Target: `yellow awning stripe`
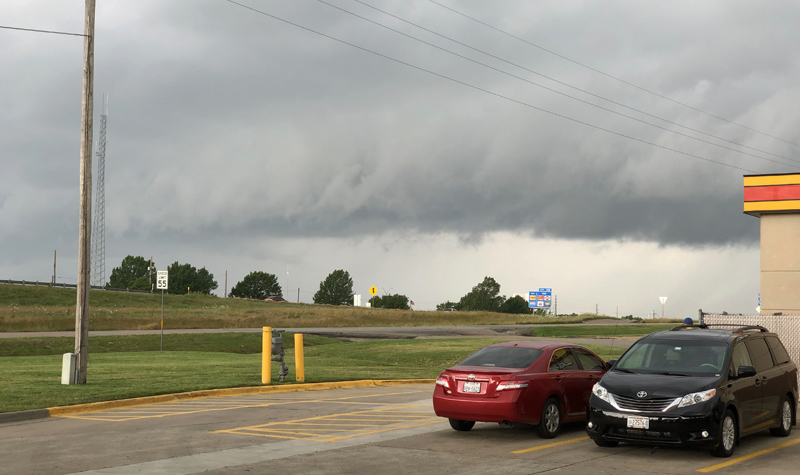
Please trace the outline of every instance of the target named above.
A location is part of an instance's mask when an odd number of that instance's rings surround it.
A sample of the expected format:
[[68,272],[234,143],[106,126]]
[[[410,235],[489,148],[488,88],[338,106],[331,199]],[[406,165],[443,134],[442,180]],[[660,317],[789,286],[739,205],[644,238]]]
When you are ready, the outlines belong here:
[[786,200],[782,201],[773,201],[751,202],[744,202],[744,212],[765,211],[787,211],[800,210],[800,200]]
[[769,175],[744,177],[744,187],[755,186],[784,185],[791,184],[800,184],[800,174],[793,174],[789,175]]

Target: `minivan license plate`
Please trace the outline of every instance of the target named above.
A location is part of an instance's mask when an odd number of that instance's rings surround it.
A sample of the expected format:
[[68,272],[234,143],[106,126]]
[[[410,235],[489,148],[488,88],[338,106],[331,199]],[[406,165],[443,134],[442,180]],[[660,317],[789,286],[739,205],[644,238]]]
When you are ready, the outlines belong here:
[[477,382],[471,382],[465,381],[463,385],[463,392],[468,393],[479,393],[480,389],[481,383]]
[[649,417],[627,416],[627,428],[644,429],[649,429]]

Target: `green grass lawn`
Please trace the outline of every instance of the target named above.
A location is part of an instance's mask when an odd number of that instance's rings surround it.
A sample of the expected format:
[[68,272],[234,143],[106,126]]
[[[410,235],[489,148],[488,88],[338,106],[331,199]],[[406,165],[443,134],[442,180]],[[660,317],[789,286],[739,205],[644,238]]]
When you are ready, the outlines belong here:
[[[227,333],[196,335],[165,335],[165,352],[158,351],[158,336],[90,337],[87,385],[60,385],[62,353],[71,351],[72,339],[53,338],[33,339],[25,338],[0,340],[0,354],[25,356],[0,356],[0,412],[16,411],[197,390],[261,385],[261,335],[249,333]],[[358,342],[345,342],[323,337],[305,336],[304,345],[306,382],[325,382],[370,379],[433,379],[444,369],[455,364],[476,350],[500,340],[490,339],[470,339],[381,340]],[[290,371],[285,384],[295,384],[293,336],[286,334],[286,361]],[[585,345],[605,359],[619,356],[623,350],[593,345]],[[272,384],[278,384],[277,363],[272,364]]]
[[659,331],[668,330],[679,325],[671,322],[667,324],[639,324],[617,325],[585,325],[555,326],[537,327],[530,330],[529,336],[562,338],[575,337],[598,337],[609,338],[627,336],[642,336]]

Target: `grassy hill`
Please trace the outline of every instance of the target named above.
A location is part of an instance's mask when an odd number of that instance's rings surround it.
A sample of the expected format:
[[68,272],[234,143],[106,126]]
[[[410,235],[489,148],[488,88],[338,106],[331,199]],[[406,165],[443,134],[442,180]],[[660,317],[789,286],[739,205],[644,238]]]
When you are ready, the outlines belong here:
[[[392,310],[345,306],[266,302],[255,300],[227,298],[198,294],[164,296],[164,314],[165,328],[177,329],[200,328],[256,328],[264,326],[285,327],[420,326],[540,323],[575,323],[598,317],[588,314],[575,317],[537,317],[530,315],[515,315],[487,312],[449,312]],[[0,284],[0,331],[74,331],[75,317],[76,290],[41,286],[27,286]],[[119,292],[92,290],[90,294],[89,325],[91,330],[118,330],[159,329],[161,318],[161,294]]]

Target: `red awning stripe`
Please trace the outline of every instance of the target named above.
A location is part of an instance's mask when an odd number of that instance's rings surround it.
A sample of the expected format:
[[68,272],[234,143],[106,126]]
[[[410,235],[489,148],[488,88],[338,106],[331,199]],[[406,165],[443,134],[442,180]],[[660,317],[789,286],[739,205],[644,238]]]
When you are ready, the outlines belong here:
[[791,200],[796,200],[800,199],[800,185],[779,185],[775,186],[744,187],[744,202],[768,201]]

